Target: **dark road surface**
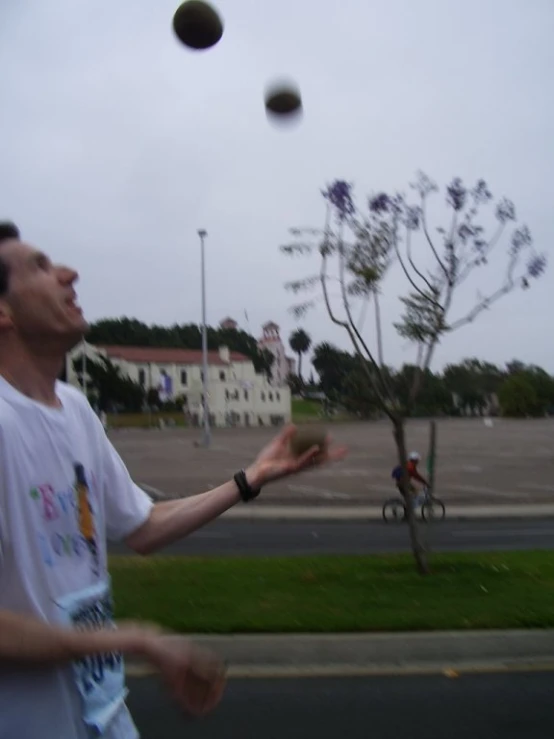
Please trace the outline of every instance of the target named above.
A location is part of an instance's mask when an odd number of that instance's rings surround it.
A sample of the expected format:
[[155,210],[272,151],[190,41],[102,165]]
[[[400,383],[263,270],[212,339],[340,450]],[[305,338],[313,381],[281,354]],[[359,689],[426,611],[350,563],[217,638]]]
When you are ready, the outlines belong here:
[[[409,551],[409,544],[406,524],[387,525],[383,522],[270,522],[266,521],[242,522],[220,520],[194,533],[185,540],[162,550],[166,554],[205,555],[280,555],[284,554],[311,555],[324,553],[354,554]],[[446,521],[432,525],[422,524],[421,531],[427,546],[434,551],[451,551],[531,549],[554,549],[554,519],[531,519],[527,520],[500,520]],[[111,546],[111,553],[129,553],[125,546]]]
[[443,676],[426,676],[288,680],[284,679],[232,681],[222,702],[214,714],[202,720],[192,720],[184,717],[170,702],[157,682],[150,679],[131,680],[129,704],[143,739],[317,739],[451,739],[551,739],[554,734],[554,672],[465,675],[453,679]]

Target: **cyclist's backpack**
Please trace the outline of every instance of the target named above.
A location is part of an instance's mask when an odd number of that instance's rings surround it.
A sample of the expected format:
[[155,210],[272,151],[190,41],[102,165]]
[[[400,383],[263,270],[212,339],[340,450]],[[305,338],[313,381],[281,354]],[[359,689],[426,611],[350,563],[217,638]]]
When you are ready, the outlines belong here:
[[399,482],[402,476],[402,469],[401,465],[397,465],[392,471],[391,477]]

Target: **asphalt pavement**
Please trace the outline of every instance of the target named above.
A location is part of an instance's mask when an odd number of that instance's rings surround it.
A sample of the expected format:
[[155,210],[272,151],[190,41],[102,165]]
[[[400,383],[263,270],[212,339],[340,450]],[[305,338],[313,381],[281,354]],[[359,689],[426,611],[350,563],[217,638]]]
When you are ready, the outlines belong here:
[[[410,550],[406,523],[386,524],[382,522],[351,522],[303,521],[299,522],[219,520],[194,533],[187,538],[164,549],[161,553],[171,555],[246,555],[261,556],[282,555],[353,554],[402,552]],[[504,520],[484,520],[452,521],[421,525],[422,537],[428,549],[436,552],[547,549],[554,549],[554,519]],[[111,553],[130,553],[123,545],[112,545]]]
[[174,706],[157,680],[152,678],[130,680],[129,705],[143,739],[220,739],[235,737],[243,739],[334,739],[341,736],[350,739],[397,739],[404,736],[413,739],[524,739],[550,739],[554,734],[554,672],[505,672],[495,674],[425,675],[330,679],[326,678],[253,680],[231,680],[222,702],[213,714],[201,720],[188,719]]

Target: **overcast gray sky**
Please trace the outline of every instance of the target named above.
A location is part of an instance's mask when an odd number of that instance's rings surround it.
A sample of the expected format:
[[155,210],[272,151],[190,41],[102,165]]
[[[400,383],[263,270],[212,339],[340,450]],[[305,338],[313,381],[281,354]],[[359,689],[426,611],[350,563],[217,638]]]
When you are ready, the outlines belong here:
[[[0,5],[0,216],[16,220],[27,239],[80,270],[80,300],[90,319],[127,315],[151,323],[195,322],[200,320],[200,261],[197,228],[207,228],[208,319],[213,325],[229,314],[257,335],[266,319],[280,323],[285,338],[297,325],[287,310],[294,298],[282,288],[285,281],[311,269],[308,262],[289,260],[277,251],[291,225],[322,225],[324,212],[320,189],[336,177],[354,182],[360,203],[373,190],[406,189],[420,168],[442,185],[459,174],[468,184],[485,177],[494,195],[513,198],[519,218],[531,228],[538,251],[553,252],[554,94],[554,1],[548,0],[385,0],[220,0],[226,33],[218,46],[207,52],[190,52],[176,42],[171,26],[176,0],[1,0]],[[515,357],[554,369],[552,318],[553,265],[531,290],[508,296],[478,322],[443,340],[433,366],[475,355],[501,364]],[[267,123],[262,100],[266,83],[283,74],[295,79],[302,90],[305,114],[301,124],[281,130]],[[398,314],[398,295],[407,289],[399,273],[391,272],[383,305],[386,361],[394,366],[413,359],[413,349],[396,336],[391,324]],[[503,261],[500,247],[495,261],[458,297],[453,316],[470,308],[477,288],[492,289],[500,280]],[[301,322],[316,343],[326,339],[347,348],[348,342],[320,309]],[[442,193],[432,211],[440,224]],[[370,314],[364,327],[372,340]]]

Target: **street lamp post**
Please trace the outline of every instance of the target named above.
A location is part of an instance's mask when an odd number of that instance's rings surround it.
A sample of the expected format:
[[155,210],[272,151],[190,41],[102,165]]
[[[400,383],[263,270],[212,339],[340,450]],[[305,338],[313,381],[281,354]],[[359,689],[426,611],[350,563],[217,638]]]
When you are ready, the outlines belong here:
[[205,240],[207,233],[203,228],[198,231],[201,244],[201,271],[202,293],[202,343],[203,377],[203,410],[204,432],[204,446],[210,447],[210,426],[208,396],[208,356],[207,337],[206,314],[205,264]]

